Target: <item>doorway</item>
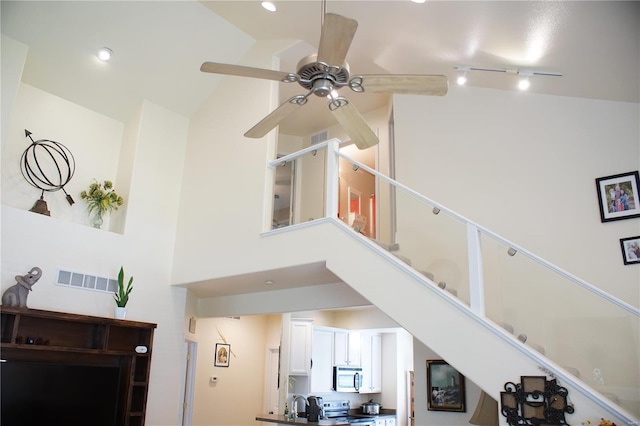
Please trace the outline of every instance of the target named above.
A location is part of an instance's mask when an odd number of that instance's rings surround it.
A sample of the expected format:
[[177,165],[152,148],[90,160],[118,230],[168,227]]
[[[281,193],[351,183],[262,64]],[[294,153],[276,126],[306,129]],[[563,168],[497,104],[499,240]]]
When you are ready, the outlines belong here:
[[280,413],[279,406],[279,347],[268,347],[267,352],[265,374],[266,374],[264,408],[266,413],[273,414]]
[[192,424],[193,406],[195,379],[195,374],[197,362],[197,342],[191,341],[186,339],[183,346],[184,350],[184,372],[183,385],[181,393],[182,408],[180,411],[181,420],[179,424],[183,426],[189,426]]
[[[341,157],[339,163],[339,218],[358,232],[370,238],[376,238],[377,233],[376,218],[376,211],[378,207],[376,203],[376,179],[374,175]],[[340,152],[347,156],[372,169],[376,169],[377,146],[364,150],[358,149],[354,144],[348,143],[340,147]]]

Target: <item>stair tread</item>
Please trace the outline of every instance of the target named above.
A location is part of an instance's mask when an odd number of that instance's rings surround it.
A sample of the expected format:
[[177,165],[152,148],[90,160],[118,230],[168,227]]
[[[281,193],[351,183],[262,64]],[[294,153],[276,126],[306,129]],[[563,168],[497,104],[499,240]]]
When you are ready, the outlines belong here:
[[379,240],[373,239],[370,240],[372,241],[383,248],[388,251],[395,251],[399,250],[399,244],[397,243],[389,243],[383,242]]

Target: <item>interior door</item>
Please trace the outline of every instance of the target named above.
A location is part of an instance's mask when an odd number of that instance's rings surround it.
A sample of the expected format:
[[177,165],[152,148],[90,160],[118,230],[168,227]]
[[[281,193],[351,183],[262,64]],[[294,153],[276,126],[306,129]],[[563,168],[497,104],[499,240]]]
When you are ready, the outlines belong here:
[[189,426],[192,424],[193,404],[195,377],[197,350],[197,342],[189,341],[185,341],[185,349],[186,353],[185,358],[185,373],[182,406],[182,426]]
[[[340,157],[339,162],[339,195],[339,218],[347,224],[370,238],[376,238],[377,230],[376,210],[379,206],[375,203],[376,185],[376,177],[364,169]],[[340,147],[340,152],[366,166],[375,170],[376,166],[377,146],[364,150],[360,150],[353,144],[345,144]]]

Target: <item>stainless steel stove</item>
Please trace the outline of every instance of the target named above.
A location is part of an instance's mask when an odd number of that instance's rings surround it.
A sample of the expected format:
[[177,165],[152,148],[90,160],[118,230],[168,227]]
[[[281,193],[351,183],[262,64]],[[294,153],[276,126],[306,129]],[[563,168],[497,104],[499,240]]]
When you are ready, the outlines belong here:
[[359,426],[375,426],[375,419],[368,417],[365,415],[351,415],[350,412],[351,409],[349,400],[340,400],[336,401],[325,401],[323,404],[325,418],[348,423]]

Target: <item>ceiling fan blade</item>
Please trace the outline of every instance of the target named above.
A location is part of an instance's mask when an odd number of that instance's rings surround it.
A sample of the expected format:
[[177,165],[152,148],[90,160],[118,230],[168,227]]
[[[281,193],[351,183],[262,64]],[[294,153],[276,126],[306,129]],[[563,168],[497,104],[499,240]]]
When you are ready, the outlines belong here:
[[303,97],[304,101],[300,101],[301,96],[296,96],[283,103],[276,109],[269,114],[244,134],[245,137],[254,138],[261,138],[271,131],[273,129],[279,125],[279,123],[292,113],[299,107],[300,107],[306,103],[306,98]]
[[210,62],[204,62],[200,69],[203,72],[236,76],[248,77],[281,81],[286,81],[290,80],[290,73],[279,71],[264,69],[243,66]]
[[319,46],[317,60],[325,63],[329,65],[340,66],[344,64],[346,56],[356,32],[358,25],[357,21],[336,14],[326,13],[324,17]]
[[365,149],[375,145],[379,142],[378,138],[368,125],[360,113],[351,103],[349,103],[332,111],[335,118],[351,139],[359,149]]
[[387,93],[410,94],[444,96],[448,90],[448,81],[446,77],[442,75],[391,75],[362,75],[362,82],[365,92],[372,93]]

